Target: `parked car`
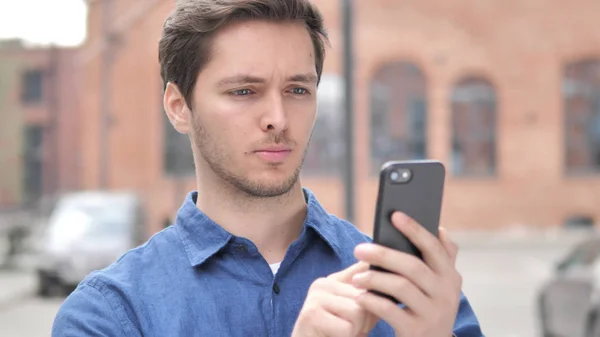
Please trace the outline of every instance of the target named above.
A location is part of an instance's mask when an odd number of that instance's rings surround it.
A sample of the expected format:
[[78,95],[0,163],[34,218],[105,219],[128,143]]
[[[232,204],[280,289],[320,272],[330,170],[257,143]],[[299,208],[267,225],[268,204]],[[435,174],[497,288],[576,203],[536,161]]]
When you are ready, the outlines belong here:
[[38,294],[42,296],[48,296],[55,290],[66,292],[70,291],[92,271],[105,268],[130,249],[140,244],[144,238],[145,214],[142,201],[135,193],[91,191],[68,194],[60,198],[53,211],[39,241],[35,256],[35,266],[39,282]]
[[557,264],[554,275],[541,289],[539,296],[539,315],[543,337],[600,337],[600,236],[594,235],[577,245]]

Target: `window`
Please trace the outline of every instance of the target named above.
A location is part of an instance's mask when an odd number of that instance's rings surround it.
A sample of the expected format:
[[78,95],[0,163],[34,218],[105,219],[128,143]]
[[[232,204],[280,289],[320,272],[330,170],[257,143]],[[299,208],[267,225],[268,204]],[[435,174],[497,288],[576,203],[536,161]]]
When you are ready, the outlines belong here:
[[42,196],[43,190],[43,128],[39,126],[28,126],[25,128],[24,143],[24,172],[23,181],[25,201],[28,202],[32,202],[37,200]]
[[371,168],[373,173],[377,174],[384,163],[389,160],[422,159],[427,159],[427,124],[428,120],[427,89],[426,79],[419,68],[415,64],[404,62],[399,62],[383,66],[375,75],[370,86],[371,133],[370,142]]
[[565,69],[562,90],[564,105],[565,139],[565,165],[567,173],[600,173],[600,59],[596,60],[589,60],[568,64]]
[[176,131],[163,110],[161,109],[163,117],[164,143],[164,150],[163,155],[164,165],[164,169],[167,175],[180,177],[193,175],[195,171],[194,160],[189,137]]
[[43,97],[43,75],[42,71],[38,70],[33,70],[27,71],[22,75],[22,82],[21,101],[24,103],[36,103],[42,101]]
[[454,174],[460,176],[486,176],[493,175],[495,171],[496,153],[495,145],[496,103],[496,97],[494,88],[487,80],[480,78],[466,78],[459,81],[454,87],[451,98],[452,126],[452,163],[451,168]]
[[341,171],[345,153],[343,134],[344,120],[344,97],[343,78],[337,75],[329,74],[323,74],[319,85],[318,94],[318,112],[311,139],[304,162],[302,171],[304,175],[321,176],[327,176],[338,175]]

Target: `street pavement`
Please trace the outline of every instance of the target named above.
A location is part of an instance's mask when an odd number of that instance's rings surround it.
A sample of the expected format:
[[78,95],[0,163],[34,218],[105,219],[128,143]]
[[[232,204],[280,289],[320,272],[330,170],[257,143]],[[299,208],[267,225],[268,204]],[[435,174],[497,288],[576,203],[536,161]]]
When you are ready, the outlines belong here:
[[34,275],[30,272],[24,271],[6,270],[0,269],[0,318],[2,315],[2,311],[16,305],[32,295],[35,290],[36,284],[37,284]]
[[539,247],[535,249],[517,248],[509,249],[497,248],[462,251],[458,261],[458,268],[463,277],[463,289],[480,321],[484,334],[489,337],[535,337],[540,336],[537,318],[536,298],[540,285],[551,276],[554,262],[561,256],[560,252],[565,249],[544,249]]
[[31,297],[6,310],[0,311],[0,336],[5,337],[49,337],[54,317],[63,299],[58,298],[45,300]]
[[[556,261],[579,240],[581,236],[557,234],[552,236],[504,235],[452,235],[461,248],[458,259],[458,268],[464,279],[464,290],[481,323],[485,337],[540,337],[535,304],[538,288],[551,274]],[[59,298],[44,300],[32,296],[36,281],[31,274],[0,272],[0,337],[36,337],[49,336],[53,319],[63,299]],[[3,298],[10,300],[2,304]],[[25,291],[30,296],[22,296]]]

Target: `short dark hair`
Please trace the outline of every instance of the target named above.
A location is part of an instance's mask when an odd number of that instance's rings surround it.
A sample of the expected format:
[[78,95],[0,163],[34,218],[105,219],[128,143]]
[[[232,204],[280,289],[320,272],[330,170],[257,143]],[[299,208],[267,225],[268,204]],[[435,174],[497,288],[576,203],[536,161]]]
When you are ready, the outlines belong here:
[[278,22],[289,21],[299,21],[304,23],[312,40],[315,52],[315,63],[317,75],[320,80],[322,72],[325,54],[325,43],[329,43],[327,33],[324,27],[322,15],[315,5],[305,0],[178,0],[173,11],[165,21],[162,36],[159,43],[159,60],[162,80],[165,87],[170,82],[177,84],[189,107],[191,108],[192,96],[197,77],[203,66],[210,60],[211,50],[211,39],[218,29],[231,22],[242,20],[262,20]]

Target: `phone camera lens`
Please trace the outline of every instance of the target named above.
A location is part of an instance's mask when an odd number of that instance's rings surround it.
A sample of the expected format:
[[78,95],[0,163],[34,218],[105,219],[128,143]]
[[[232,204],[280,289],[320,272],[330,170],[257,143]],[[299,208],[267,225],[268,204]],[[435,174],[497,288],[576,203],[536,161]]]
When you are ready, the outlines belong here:
[[409,180],[411,176],[410,171],[406,170],[407,171],[403,171],[401,174],[402,179],[405,181]]
[[408,182],[411,178],[412,175],[410,170],[408,169],[401,169],[399,170],[395,170],[390,173],[390,180],[394,183],[404,183]]

